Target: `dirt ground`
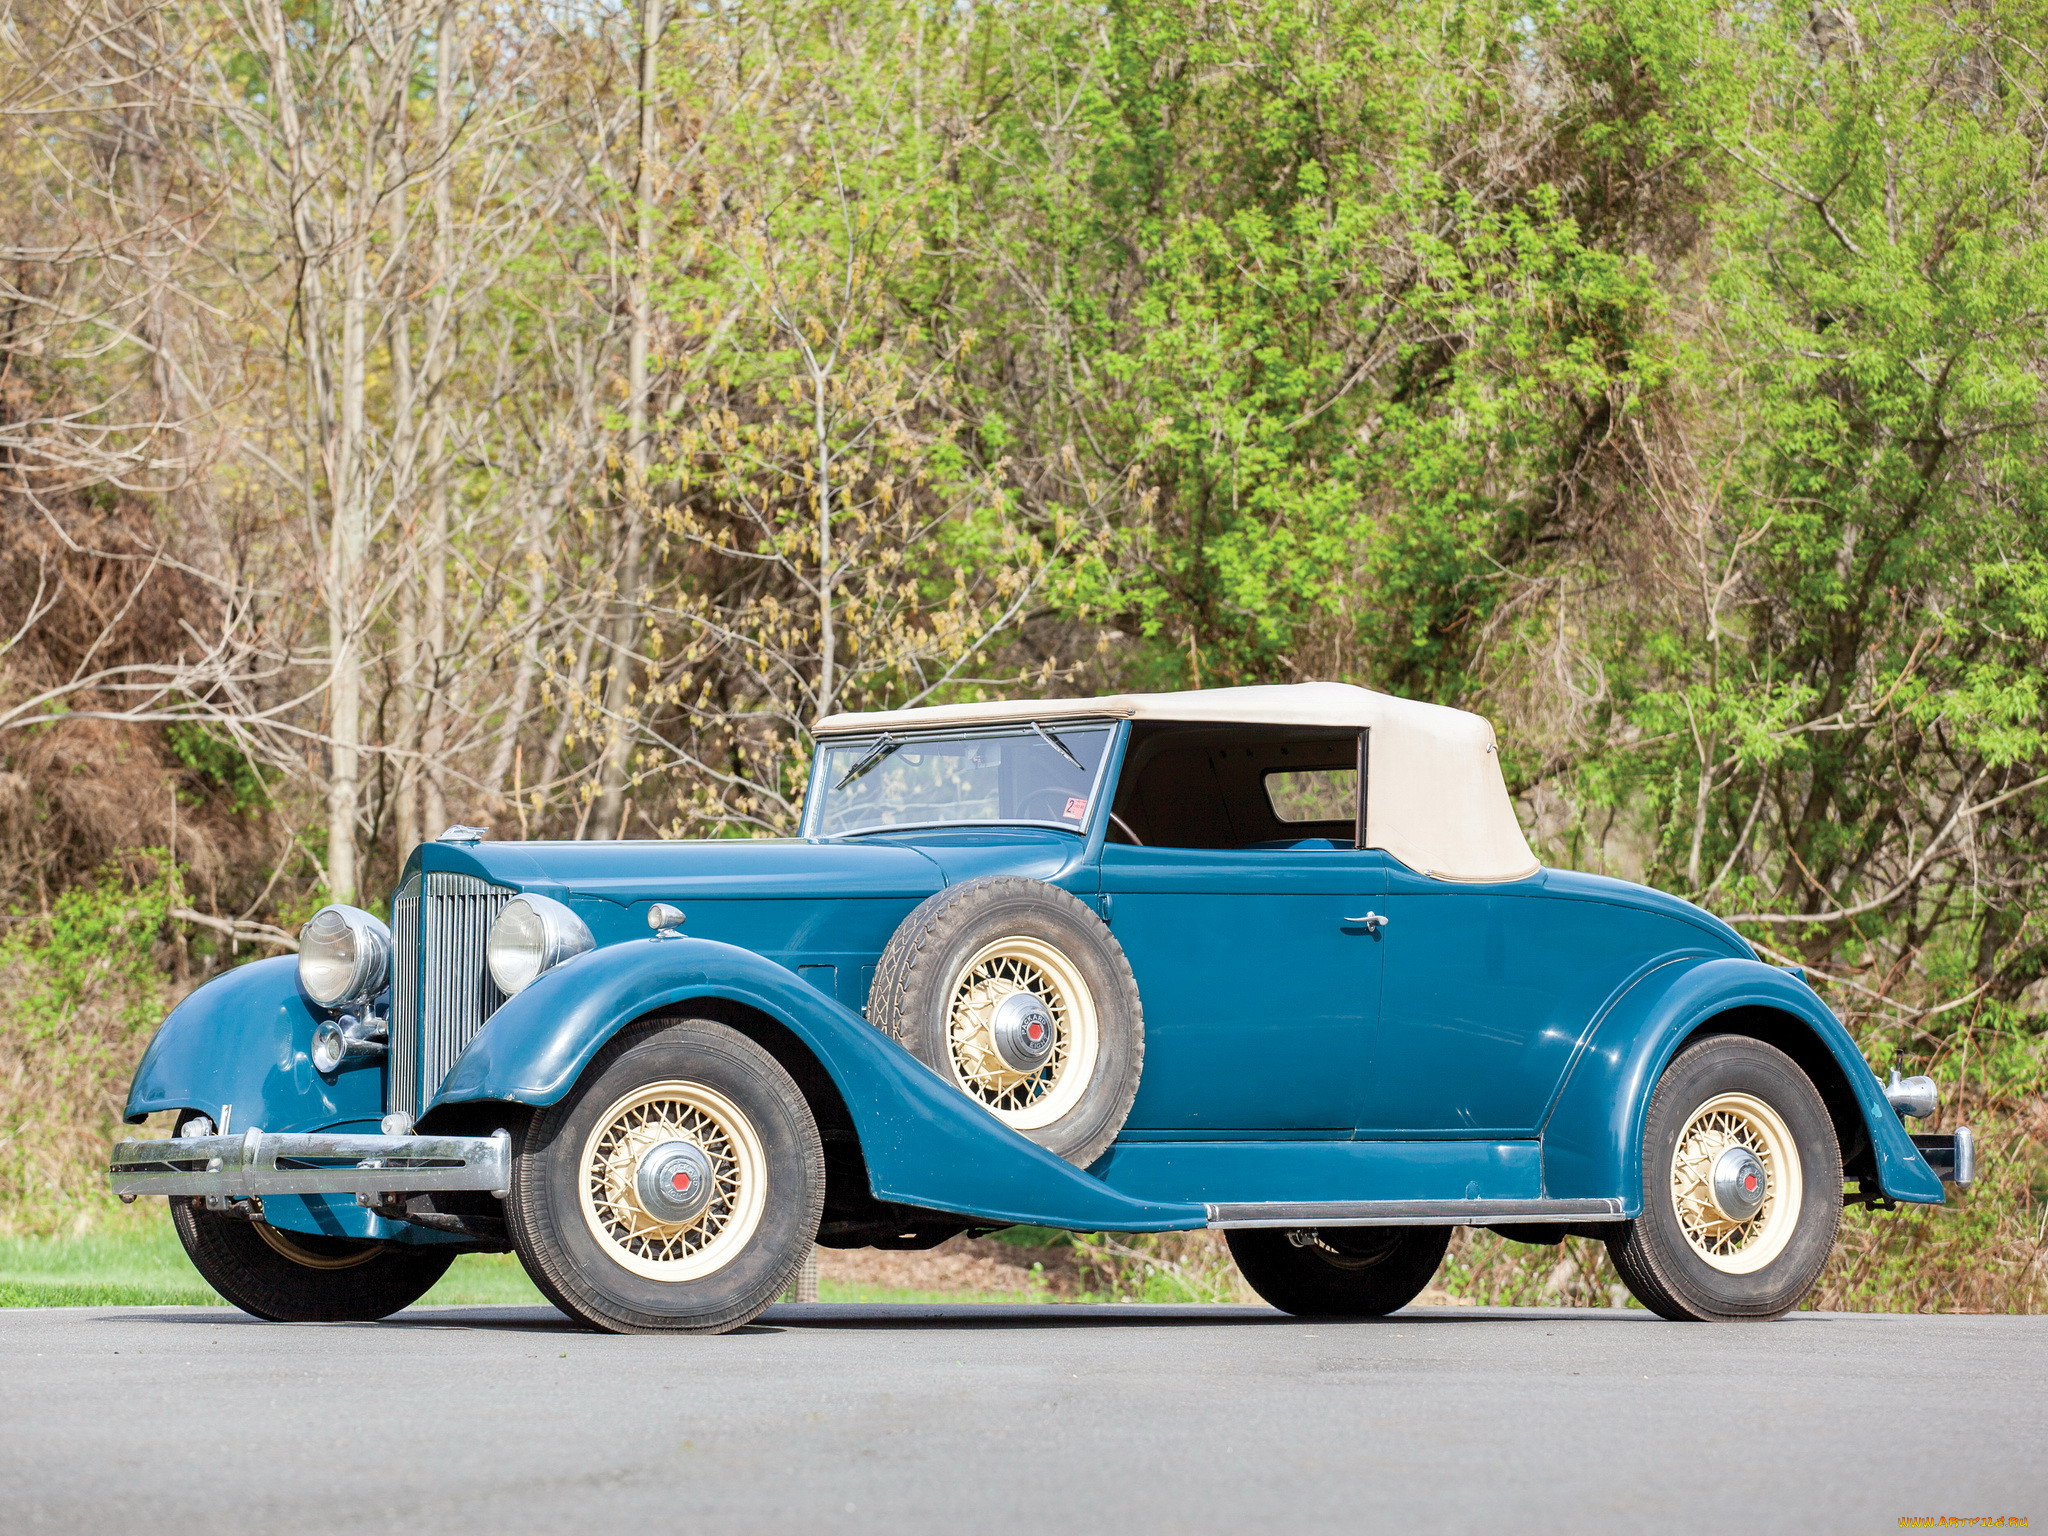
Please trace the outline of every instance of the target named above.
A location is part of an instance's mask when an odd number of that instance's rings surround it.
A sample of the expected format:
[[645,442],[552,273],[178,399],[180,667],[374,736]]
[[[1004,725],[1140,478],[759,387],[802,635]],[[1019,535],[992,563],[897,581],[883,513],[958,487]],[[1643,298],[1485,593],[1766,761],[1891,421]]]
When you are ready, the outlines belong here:
[[[1036,1292],[1058,1300],[1073,1297],[1084,1287],[1073,1249],[1065,1247],[1026,1247],[993,1240],[956,1237],[931,1250],[909,1251],[818,1249],[821,1282],[903,1290],[1026,1297]],[[1039,1275],[1033,1275],[1033,1265],[1043,1266]]]
[[[956,1237],[928,1251],[906,1251],[818,1249],[820,1280],[841,1285],[933,1293],[1070,1300],[1087,1293],[1099,1299],[1118,1293],[1116,1277],[1103,1271],[1085,1269],[1075,1249],[1065,1246],[1031,1247],[994,1240]],[[1473,1305],[1470,1298],[1450,1295],[1434,1282],[1416,1300],[1423,1305]],[[1255,1300],[1240,1280],[1215,1299]]]

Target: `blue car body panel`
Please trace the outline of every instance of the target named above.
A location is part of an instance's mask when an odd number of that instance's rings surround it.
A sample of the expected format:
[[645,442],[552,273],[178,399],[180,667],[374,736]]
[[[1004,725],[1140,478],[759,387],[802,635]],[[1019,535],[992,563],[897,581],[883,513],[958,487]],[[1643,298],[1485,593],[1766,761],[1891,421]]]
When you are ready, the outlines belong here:
[[1159,1231],[1203,1225],[1205,1213],[1200,1204],[1133,1198],[1058,1158],[1002,1124],[887,1037],[783,967],[727,944],[687,938],[647,939],[591,952],[552,971],[500,1008],[451,1070],[436,1104],[494,1100],[544,1106],[562,1098],[597,1051],[624,1025],[653,1011],[713,998],[757,1009],[796,1033],[830,1075],[853,1120],[876,1198],[994,1221],[1133,1231]]
[[297,986],[295,959],[286,955],[242,965],[196,990],[174,1009],[149,1043],[132,1081],[125,1117],[134,1123],[155,1110],[198,1109],[219,1124],[228,1106],[233,1106],[233,1128],[328,1130],[367,1125],[373,1129],[383,1114],[383,1074],[373,1068],[355,1068],[327,1077],[313,1070],[309,1054],[312,1031],[328,1015],[307,1002]]
[[[1293,846],[1218,851],[1105,844],[1106,816],[1096,812],[1083,834],[1043,826],[906,830],[841,840],[424,844],[406,870],[458,874],[567,902],[589,925],[597,945],[499,1006],[456,1062],[429,1106],[554,1103],[617,1030],[655,1010],[685,1011],[695,998],[752,1008],[793,1033],[832,1080],[852,1120],[875,1199],[987,1222],[1135,1232],[1201,1226],[1208,1204],[1427,1199],[1614,1198],[1641,1209],[1641,1123],[1660,1072],[1692,1033],[1731,1010],[1763,1010],[1810,1035],[1839,1067],[1867,1135],[1878,1186],[1893,1200],[1940,1202],[1943,1193],[1842,1026],[1801,980],[1755,960],[1739,934],[1690,903],[1626,882],[1556,870],[1493,885],[1432,880],[1382,853],[1306,838]],[[1118,1141],[1091,1170],[1076,1169],[1007,1128],[861,1018],[876,961],[903,918],[923,899],[963,880],[1000,873],[1050,882],[1093,904],[1126,950],[1145,1006],[1147,1055],[1136,1104]],[[301,998],[289,957],[246,965],[198,989],[163,1024],[137,1071],[126,1114],[188,1108],[269,1130],[372,1129],[382,1114],[385,1072],[375,1061],[317,1074],[307,1052],[320,1013]],[[441,1234],[387,1224],[348,1201],[280,1196],[266,1208],[296,1229],[439,1242]],[[647,908],[658,900],[684,908],[686,937],[648,938]],[[1104,771],[1113,778],[1128,738],[1121,730]]]
[[1690,1035],[1717,1016],[1748,1008],[1768,1009],[1801,1022],[1822,1043],[1842,1071],[1870,1137],[1880,1187],[1893,1200],[1939,1204],[1944,1198],[1941,1182],[1917,1150],[1844,1027],[1804,983],[1782,970],[1748,959],[1678,959],[1643,976],[1605,1013],[1573,1068],[1543,1137],[1546,1194],[1557,1197],[1622,1194],[1631,1217],[1641,1211],[1641,1128],[1657,1078]]
[[[383,1115],[384,1075],[374,1062],[353,1063],[331,1076],[316,1072],[308,1055],[312,1031],[328,1014],[309,1005],[297,986],[295,959],[286,955],[242,965],[198,989],[177,1006],[152,1038],[132,1081],[124,1116],[132,1124],[159,1110],[196,1110],[231,1129],[375,1132]],[[276,1195],[264,1202],[270,1224],[310,1234],[440,1242],[454,1239],[416,1227],[386,1222],[358,1206],[352,1197]]]

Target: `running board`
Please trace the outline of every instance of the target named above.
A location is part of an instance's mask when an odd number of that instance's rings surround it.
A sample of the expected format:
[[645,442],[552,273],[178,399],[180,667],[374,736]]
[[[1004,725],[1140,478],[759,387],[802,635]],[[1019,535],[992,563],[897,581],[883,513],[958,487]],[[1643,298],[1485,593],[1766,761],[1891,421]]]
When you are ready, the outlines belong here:
[[1394,1200],[1299,1203],[1264,1202],[1207,1205],[1207,1227],[1221,1229],[1367,1226],[1450,1225],[1480,1227],[1513,1224],[1573,1222],[1617,1222],[1624,1219],[1624,1201],[1606,1198],[1543,1199]]

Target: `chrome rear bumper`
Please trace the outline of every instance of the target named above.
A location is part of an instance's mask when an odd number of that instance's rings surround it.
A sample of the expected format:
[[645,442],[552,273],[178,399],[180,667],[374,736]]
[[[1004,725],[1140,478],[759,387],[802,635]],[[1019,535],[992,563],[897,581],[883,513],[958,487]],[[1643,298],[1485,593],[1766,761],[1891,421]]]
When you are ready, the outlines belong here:
[[1937,1135],[1914,1134],[1911,1138],[1913,1144],[1935,1174],[1944,1182],[1964,1189],[1974,1182],[1975,1170],[1974,1136],[1969,1128],[1960,1128],[1953,1133]]
[[114,1193],[127,1201],[141,1195],[202,1196],[242,1199],[280,1194],[370,1194],[482,1190],[503,1196],[509,1186],[511,1138],[503,1129],[489,1137],[413,1135],[405,1136],[265,1132],[254,1128],[237,1134],[121,1142],[114,1147],[108,1173]]

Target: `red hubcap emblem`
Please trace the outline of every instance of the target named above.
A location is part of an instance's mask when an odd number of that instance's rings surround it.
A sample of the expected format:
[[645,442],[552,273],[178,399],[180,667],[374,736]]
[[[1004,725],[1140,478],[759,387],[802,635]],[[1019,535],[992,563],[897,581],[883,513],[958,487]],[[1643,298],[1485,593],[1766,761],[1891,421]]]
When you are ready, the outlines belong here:
[[1043,1024],[1035,1020],[1028,1025],[1027,1033],[1030,1040],[1035,1044],[1044,1038],[1045,1030]]
[[679,1194],[688,1192],[692,1183],[691,1175],[685,1171],[679,1171],[672,1176],[671,1183],[674,1190]]
[[1758,1189],[1758,1178],[1753,1172],[1745,1175],[1744,1186],[1746,1191],[1753,1193]]

